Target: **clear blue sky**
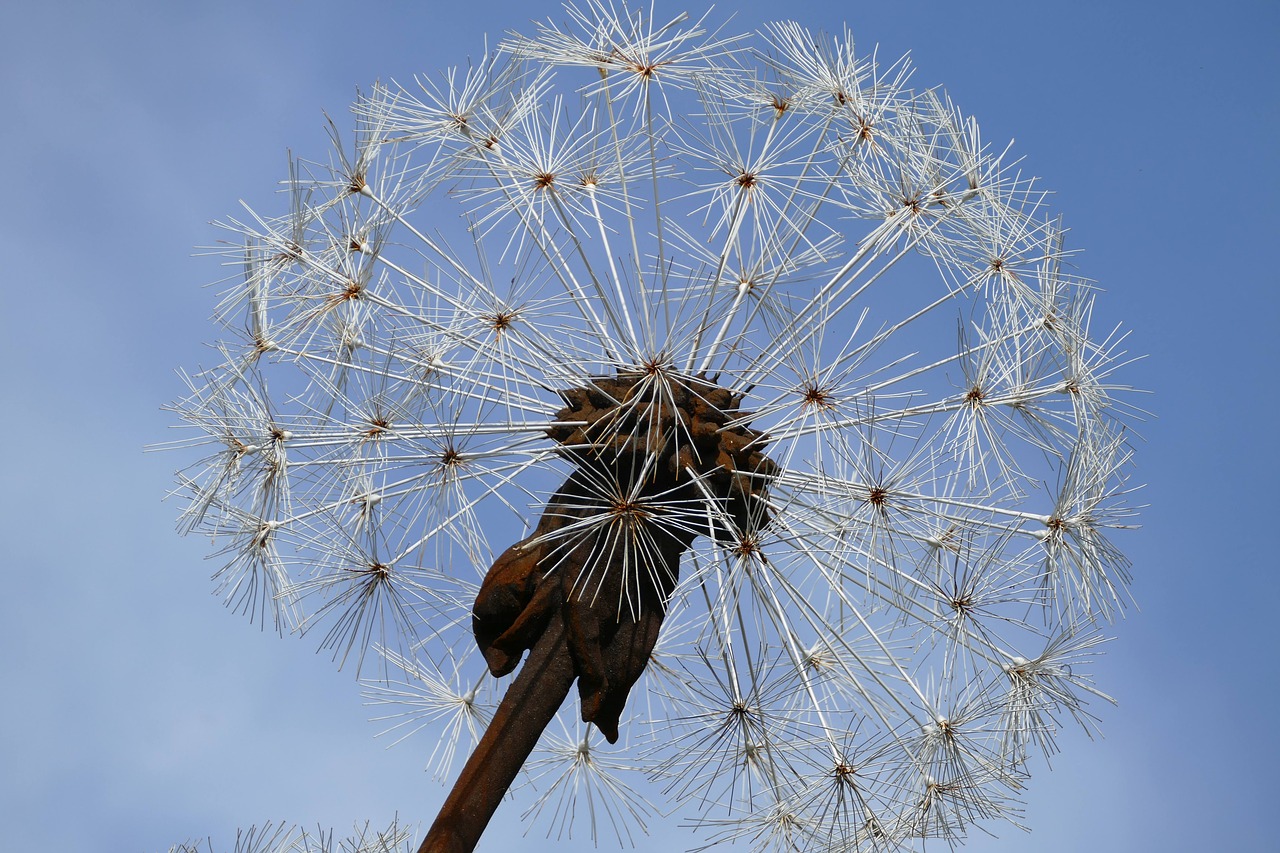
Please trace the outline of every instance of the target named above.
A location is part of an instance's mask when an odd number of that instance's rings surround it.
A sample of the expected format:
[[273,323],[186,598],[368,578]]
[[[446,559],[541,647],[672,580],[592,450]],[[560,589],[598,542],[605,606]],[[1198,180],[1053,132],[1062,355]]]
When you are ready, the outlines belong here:
[[[560,12],[556,4],[383,2],[51,3],[9,8],[0,41],[0,155],[10,178],[0,221],[7,243],[0,325],[0,443],[7,451],[0,494],[0,640],[6,653],[0,665],[0,808],[7,849],[164,851],[171,843],[212,834],[217,849],[231,849],[235,827],[274,819],[347,829],[356,821],[429,820],[444,791],[424,774],[414,743],[384,752],[349,671],[340,673],[307,642],[264,635],[224,611],[210,592],[206,543],[173,534],[175,505],[159,502],[180,459],[141,450],[168,437],[162,405],[182,391],[173,369],[206,361],[217,262],[191,254],[220,235],[206,223],[235,211],[239,197],[263,201],[285,170],[285,148],[321,152],[323,112],[342,115],[357,86],[436,70],[481,54],[484,38]],[[1099,321],[1132,327],[1129,350],[1149,355],[1123,378],[1153,392],[1137,460],[1145,527],[1120,541],[1135,563],[1133,593],[1141,608],[1120,624],[1096,677],[1121,705],[1099,708],[1105,739],[1068,738],[1052,772],[1036,773],[1026,802],[1032,836],[974,837],[971,851],[1257,850],[1273,847],[1279,670],[1274,622],[1280,596],[1275,393],[1280,351],[1279,207],[1280,6],[1272,2],[923,2],[843,3],[794,0],[736,6],[738,30],[784,15],[819,30],[850,24],[861,45],[914,55],[917,85],[942,84],[995,144],[1012,137],[1065,216],[1082,273],[1100,282]],[[482,849],[551,849],[503,812]],[[652,841],[674,851],[693,842],[676,830]]]

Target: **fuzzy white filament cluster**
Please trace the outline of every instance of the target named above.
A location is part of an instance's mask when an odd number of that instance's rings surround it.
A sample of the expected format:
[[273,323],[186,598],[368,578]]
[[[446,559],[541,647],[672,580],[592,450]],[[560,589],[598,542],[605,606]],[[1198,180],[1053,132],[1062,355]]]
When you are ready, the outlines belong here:
[[[239,274],[218,306],[220,365],[188,376],[190,395],[173,406],[208,455],[182,473],[183,529],[212,536],[221,561],[213,579],[229,607],[283,630],[308,634],[358,670],[397,733],[430,730],[423,742],[438,773],[451,777],[501,693],[470,636],[470,610],[480,581],[497,554],[527,534],[572,467],[550,436],[567,390],[638,371],[682,389],[709,379],[741,400],[732,423],[762,434],[776,468],[748,525],[716,498],[644,496],[645,522],[699,535],[684,556],[660,640],[631,700],[616,748],[585,728],[572,701],[529,764],[528,814],[566,832],[575,818],[624,841],[673,806],[711,842],[739,840],[766,850],[893,850],[962,839],[975,822],[1016,821],[1030,753],[1052,753],[1060,724],[1092,724],[1083,700],[1101,696],[1086,674],[1104,623],[1122,609],[1128,564],[1109,538],[1127,523],[1130,407],[1111,375],[1124,361],[1119,336],[1090,329],[1093,289],[1069,270],[1060,220],[1044,208],[1042,193],[937,90],[911,88],[908,65],[856,53],[849,33],[833,38],[782,22],[740,38],[695,22],[590,0],[567,8],[568,22],[510,38],[482,62],[404,87],[379,85],[356,102],[353,141],[334,131],[329,162],[291,161],[286,214],[227,220]],[[616,512],[629,481],[593,478],[599,511],[580,510],[558,536],[591,535],[606,544],[595,570],[645,572],[645,549]]]

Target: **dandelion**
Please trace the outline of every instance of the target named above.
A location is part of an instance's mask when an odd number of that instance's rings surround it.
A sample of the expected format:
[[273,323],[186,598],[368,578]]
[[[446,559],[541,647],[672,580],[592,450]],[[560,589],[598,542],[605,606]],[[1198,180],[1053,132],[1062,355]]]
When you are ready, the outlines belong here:
[[[1052,754],[1056,730],[1068,720],[1092,727],[1085,699],[1104,698],[1080,669],[1125,603],[1128,564],[1112,538],[1132,524],[1130,423],[1140,415],[1121,381],[1124,334],[1093,332],[1094,287],[1069,272],[1063,227],[1037,185],[939,90],[912,88],[910,63],[859,52],[849,31],[832,38],[786,21],[740,37],[699,18],[588,0],[527,36],[512,35],[473,66],[360,95],[352,141],[331,125],[328,158],[290,158],[287,213],[229,219],[225,260],[242,272],[216,307],[218,365],[184,377],[190,393],[172,406],[204,454],[181,473],[182,529],[215,541],[217,590],[234,610],[310,636],[365,678],[366,694],[397,741],[430,730],[429,765],[444,776],[473,748],[423,850],[471,848],[511,783],[536,789],[523,814],[560,837],[612,835],[625,844],[673,809],[711,843],[740,840],[760,849],[905,850],[1016,820],[1031,751]],[[488,799],[462,817],[457,805],[485,789]]]
[[[395,820],[386,830],[373,829],[370,825],[357,826],[353,835],[338,839],[332,831],[318,830],[314,832],[297,827],[270,822],[238,832],[233,849],[234,853],[407,853],[412,831]],[[196,841],[171,846],[169,853],[213,853],[217,850],[210,841],[202,842]]]

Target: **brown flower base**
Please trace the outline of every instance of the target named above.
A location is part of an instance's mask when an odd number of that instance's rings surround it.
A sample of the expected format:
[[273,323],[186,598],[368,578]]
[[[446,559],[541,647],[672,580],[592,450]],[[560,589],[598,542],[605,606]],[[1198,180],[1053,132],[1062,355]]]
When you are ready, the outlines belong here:
[[575,469],[549,502],[532,534],[501,553],[488,572],[473,606],[473,633],[493,675],[510,674],[526,650],[532,650],[420,848],[420,853],[470,851],[541,734],[577,679],[583,720],[594,724],[612,744],[619,738],[618,726],[628,695],[648,663],[679,576],[679,559],[699,534],[733,546],[751,538],[767,522],[766,493],[777,466],[763,454],[766,438],[745,425],[750,416],[738,410],[740,399],[705,376],[683,377],[656,366],[599,379],[561,393],[567,404],[548,433]]

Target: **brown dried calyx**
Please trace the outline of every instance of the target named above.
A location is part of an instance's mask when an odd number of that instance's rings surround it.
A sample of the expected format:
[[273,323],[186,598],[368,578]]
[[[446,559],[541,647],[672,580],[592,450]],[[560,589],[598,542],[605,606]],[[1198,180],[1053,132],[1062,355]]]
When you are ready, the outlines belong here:
[[561,393],[566,403],[547,432],[576,468],[548,503],[532,535],[508,548],[491,566],[473,607],[473,630],[492,673],[498,677],[514,670],[524,652],[534,646],[557,614],[562,618],[579,689],[583,720],[594,723],[611,743],[617,741],[619,720],[630,690],[647,664],[678,577],[680,557],[699,534],[733,546],[767,524],[766,494],[778,467],[763,453],[766,437],[744,425],[750,415],[737,410],[741,399],[702,374],[690,377],[656,367],[597,378]]

